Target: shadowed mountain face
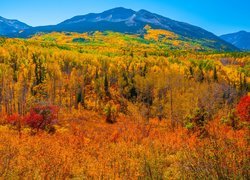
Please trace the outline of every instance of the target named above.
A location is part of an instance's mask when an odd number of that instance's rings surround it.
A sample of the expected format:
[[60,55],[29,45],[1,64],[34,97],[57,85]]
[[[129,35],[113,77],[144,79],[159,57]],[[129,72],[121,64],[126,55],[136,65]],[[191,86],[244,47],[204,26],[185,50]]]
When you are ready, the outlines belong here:
[[222,35],[221,38],[226,41],[232,44],[242,50],[249,51],[250,49],[250,32],[242,31],[239,32],[230,34]]
[[86,15],[80,16],[76,16],[61,23],[57,25],[53,26],[48,26],[33,28],[26,32],[36,32],[41,30],[50,31],[56,30],[57,31],[71,31],[78,32],[95,31],[97,30],[104,31],[108,30],[121,32],[126,33],[139,33],[143,30],[144,26],[148,24],[153,28],[158,28],[168,30],[176,33],[183,36],[193,38],[204,38],[218,40],[216,36],[209,32],[203,29],[186,23],[175,21],[165,17],[149,12],[145,10],[141,10],[137,12],[130,9],[120,8],[115,8],[98,14],[92,13]]
[[186,39],[184,38],[199,40],[205,42],[203,46],[208,46],[218,50],[233,51],[238,50],[237,48],[230,44],[224,41],[215,35],[199,27],[191,25],[186,23],[175,21],[157,14],[155,14],[145,10],[135,11],[129,9],[121,8],[121,7],[98,13],[91,13],[86,15],[76,16],[63,22],[56,25],[36,27],[27,29],[20,33],[14,32],[8,36],[15,37],[29,37],[37,33],[42,32],[47,33],[55,31],[57,32],[61,32],[65,31],[70,32],[76,32],[80,33],[94,31],[112,31],[124,33],[137,34],[143,34],[145,25],[148,25],[155,29],[162,29],[170,31],[178,34],[181,38]]
[[2,17],[0,17],[0,36],[9,36],[7,35],[18,33],[23,30],[30,28],[31,27],[26,24],[16,20],[12,20],[6,19]]

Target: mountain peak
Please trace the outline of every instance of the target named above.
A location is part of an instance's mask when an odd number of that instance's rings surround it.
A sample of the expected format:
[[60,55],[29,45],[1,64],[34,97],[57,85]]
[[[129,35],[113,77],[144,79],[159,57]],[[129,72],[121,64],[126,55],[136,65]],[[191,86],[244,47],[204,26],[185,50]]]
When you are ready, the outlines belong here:
[[143,9],[140,10],[136,13],[143,14],[154,14],[149,11],[144,9]]
[[20,31],[30,28],[30,26],[28,26],[28,25],[17,20],[12,20],[4,18],[0,16],[0,35],[6,35],[19,32]]
[[121,22],[126,21],[133,16],[136,12],[131,9],[127,9],[122,7],[117,7],[103,12],[101,13],[91,13],[86,15],[76,16],[61,23],[58,25],[73,24],[87,22],[104,22],[102,21],[111,22]]
[[112,16],[113,19],[118,19],[122,20],[123,19],[127,19],[132,16],[132,15],[136,13],[136,12],[131,9],[127,9],[122,7],[119,7],[105,11],[100,14],[103,18],[106,16]]
[[248,32],[243,30],[235,33],[226,34],[219,37],[222,37],[220,38],[228,42],[229,43],[230,43],[242,50],[246,51],[247,49],[249,52],[250,48],[250,32]]
[[103,13],[109,12],[110,13],[118,13],[127,12],[131,12],[135,13],[135,11],[134,10],[122,7],[118,7],[108,10],[104,11]]
[[245,34],[250,33],[244,30],[242,30],[237,33]]

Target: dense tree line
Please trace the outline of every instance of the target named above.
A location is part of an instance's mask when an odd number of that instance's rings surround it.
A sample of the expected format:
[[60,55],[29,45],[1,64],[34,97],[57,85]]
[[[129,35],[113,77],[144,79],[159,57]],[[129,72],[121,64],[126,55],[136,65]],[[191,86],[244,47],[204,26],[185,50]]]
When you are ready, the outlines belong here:
[[[120,105],[118,110],[126,114],[126,106],[127,102],[132,102],[140,109],[142,114],[147,120],[152,117],[158,117],[159,120],[166,119],[171,119],[173,127],[179,124],[184,124],[186,117],[192,114],[195,109],[201,109],[208,113],[208,118],[213,117],[220,108],[229,107],[238,100],[238,98],[247,93],[249,86],[249,74],[247,70],[249,66],[249,55],[244,53],[232,54],[214,54],[172,51],[166,51],[164,54],[160,51],[155,50],[154,54],[150,53],[150,48],[132,47],[121,52],[119,49],[107,46],[98,47],[97,52],[95,46],[71,46],[70,50],[66,50],[58,45],[52,48],[50,43],[44,44],[39,41],[10,40],[1,40],[0,55],[0,101],[1,113],[11,114],[16,113],[23,115],[29,111],[31,107],[37,104],[52,104],[69,110],[73,108],[77,110],[80,105],[84,108],[99,111],[103,111],[108,102],[112,106]],[[113,51],[112,55],[105,53]]]

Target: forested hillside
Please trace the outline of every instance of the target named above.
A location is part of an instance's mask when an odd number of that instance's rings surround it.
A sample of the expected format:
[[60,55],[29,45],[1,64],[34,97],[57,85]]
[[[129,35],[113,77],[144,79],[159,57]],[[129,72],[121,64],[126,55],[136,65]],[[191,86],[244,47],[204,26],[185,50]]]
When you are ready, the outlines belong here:
[[188,39],[182,39],[172,32],[161,30],[157,30],[146,27],[144,36],[107,32],[97,32],[80,34],[74,33],[61,33],[39,34],[29,39],[16,39],[0,38],[0,177],[14,179],[21,176],[33,178],[42,178],[54,177],[60,179],[68,178],[123,179],[143,178],[148,179],[203,179],[209,176],[213,179],[246,179],[250,178],[249,167],[249,125],[250,119],[249,115],[250,99],[249,94],[250,54],[239,52],[228,53],[218,52],[201,42]]

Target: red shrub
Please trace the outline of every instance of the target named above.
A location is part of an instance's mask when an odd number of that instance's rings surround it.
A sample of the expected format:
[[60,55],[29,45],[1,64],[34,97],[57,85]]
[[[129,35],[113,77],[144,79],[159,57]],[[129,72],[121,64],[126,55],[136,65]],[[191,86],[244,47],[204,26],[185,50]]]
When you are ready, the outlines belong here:
[[237,109],[237,113],[242,121],[248,121],[249,123],[250,119],[250,96],[246,96],[242,97],[236,108]]
[[44,130],[48,130],[50,131],[53,127],[53,125],[57,122],[57,118],[58,108],[55,106],[37,106],[31,109],[29,114],[25,116],[24,120],[27,125],[34,129],[37,129],[37,131],[40,129]]
[[12,125],[15,126],[19,124],[21,119],[22,118],[18,115],[20,114],[13,114],[9,116],[8,116],[6,120],[7,120],[7,123]]

